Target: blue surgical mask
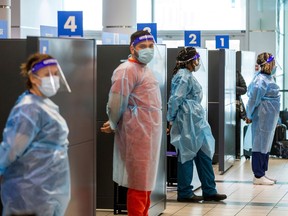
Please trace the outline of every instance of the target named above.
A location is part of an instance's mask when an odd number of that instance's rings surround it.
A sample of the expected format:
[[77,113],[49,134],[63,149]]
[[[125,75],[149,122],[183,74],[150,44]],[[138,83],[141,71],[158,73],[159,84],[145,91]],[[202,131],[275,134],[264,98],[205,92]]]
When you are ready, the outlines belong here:
[[154,49],[152,48],[144,48],[146,49],[142,49],[138,51],[138,58],[137,56],[138,61],[144,64],[147,64],[153,59],[154,55]]
[[277,68],[278,67],[274,66],[271,72],[271,75],[274,75],[276,72]]
[[[39,86],[38,87],[42,94],[48,97],[54,96],[57,92],[60,86],[59,77],[57,76],[54,76],[50,77],[44,77],[40,78],[41,80],[41,85]],[[51,79],[52,77],[52,81]]]

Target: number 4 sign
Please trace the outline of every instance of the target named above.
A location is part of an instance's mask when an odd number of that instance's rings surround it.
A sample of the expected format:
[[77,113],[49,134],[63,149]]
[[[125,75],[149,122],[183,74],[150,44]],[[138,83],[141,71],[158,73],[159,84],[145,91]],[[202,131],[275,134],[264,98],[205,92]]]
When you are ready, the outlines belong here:
[[82,11],[58,11],[58,37],[83,37],[83,15]]

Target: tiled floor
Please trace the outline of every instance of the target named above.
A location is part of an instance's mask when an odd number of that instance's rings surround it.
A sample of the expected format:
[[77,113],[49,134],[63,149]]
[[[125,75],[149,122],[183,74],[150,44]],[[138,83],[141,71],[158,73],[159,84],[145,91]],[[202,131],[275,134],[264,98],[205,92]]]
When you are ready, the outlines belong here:
[[[253,177],[251,170],[250,160],[246,160],[243,157],[241,160],[237,160],[231,168],[222,175],[218,174],[218,166],[214,167],[216,178],[218,192],[227,194],[228,198],[222,202],[183,203],[180,203],[176,201],[177,196],[176,187],[167,187],[167,207],[161,216],[183,216],[198,215],[213,216],[217,215],[226,216],[262,216],[266,215],[273,216],[288,216],[288,160],[286,159],[270,158],[267,176],[278,179],[276,184],[271,186],[253,185],[252,181]],[[109,216],[113,215],[113,212],[96,211],[96,216]],[[201,196],[201,189],[197,189],[195,193]]]

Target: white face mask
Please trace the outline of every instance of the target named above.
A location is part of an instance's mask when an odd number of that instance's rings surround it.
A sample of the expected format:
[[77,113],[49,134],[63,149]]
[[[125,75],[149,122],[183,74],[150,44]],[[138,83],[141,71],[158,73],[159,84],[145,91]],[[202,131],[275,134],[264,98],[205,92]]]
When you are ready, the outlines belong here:
[[59,76],[52,76],[53,80],[54,81],[51,81],[51,77],[43,77],[38,79],[41,79],[41,85],[39,86],[38,87],[42,94],[48,97],[54,96],[57,92],[60,86]]

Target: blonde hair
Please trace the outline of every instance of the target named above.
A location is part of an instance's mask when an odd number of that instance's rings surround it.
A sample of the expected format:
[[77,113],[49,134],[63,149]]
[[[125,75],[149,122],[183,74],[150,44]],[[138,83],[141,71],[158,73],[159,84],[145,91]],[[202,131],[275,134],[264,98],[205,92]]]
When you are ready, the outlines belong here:
[[269,73],[270,74],[272,69],[269,63],[267,63],[267,61],[269,58],[269,57],[273,56],[272,54],[267,52],[264,52],[262,53],[257,56],[257,60],[256,62],[259,66],[260,64],[261,70],[262,71],[266,73]]

